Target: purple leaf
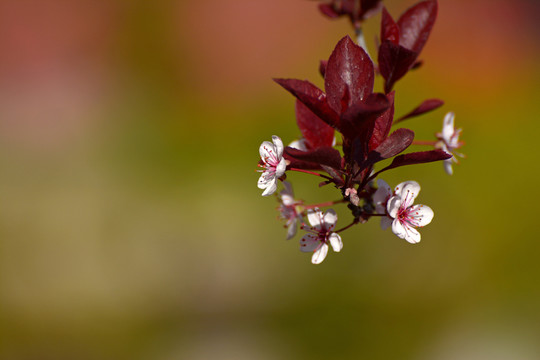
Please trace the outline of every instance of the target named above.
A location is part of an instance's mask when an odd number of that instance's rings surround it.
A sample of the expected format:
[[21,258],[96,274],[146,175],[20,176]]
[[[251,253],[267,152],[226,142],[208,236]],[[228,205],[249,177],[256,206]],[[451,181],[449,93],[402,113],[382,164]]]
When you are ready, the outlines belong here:
[[436,109],[443,105],[444,103],[442,100],[438,99],[428,99],[423,102],[417,107],[410,112],[396,120],[395,123],[402,121],[409,118],[418,116],[428,112]]
[[344,181],[340,172],[333,168],[325,165],[321,165],[321,168],[329,174],[332,178],[337,186],[340,186],[344,185]]
[[390,131],[392,125],[394,114],[394,98],[395,92],[393,91],[386,95],[390,105],[386,111],[380,115],[378,117],[375,121],[373,132],[370,139],[369,144],[369,150],[375,149],[388,135]]
[[322,76],[323,78],[325,77],[326,69],[328,61],[326,60],[320,60],[319,68],[319,72]]
[[372,16],[378,11],[379,11],[382,6],[382,0],[361,0],[361,13],[360,15],[362,19],[365,19]]
[[428,0],[419,3],[408,9],[399,19],[397,23],[400,30],[399,46],[400,45],[417,53],[420,53],[428,38],[437,16],[438,5],[436,0]]
[[309,149],[313,149],[321,147],[331,147],[334,139],[334,129],[324,122],[299,100],[297,100],[295,106],[297,123],[300,130],[307,143]]
[[306,151],[295,149],[290,147],[286,147],[284,152],[287,159],[292,159],[313,164],[317,164],[315,168],[319,168],[324,165],[337,169],[341,169],[341,156],[338,150],[331,147],[323,147],[312,150]]
[[339,117],[328,105],[325,93],[309,82],[304,80],[288,79],[274,79],[274,80],[292,94],[312,111],[316,115],[330,126],[335,128],[339,123]]
[[400,155],[395,157],[390,165],[377,172],[377,173],[371,176],[374,177],[381,172],[398,167],[408,165],[427,163],[436,161],[445,160],[451,158],[453,155],[442,150],[432,150],[430,151],[416,152]]
[[422,60],[418,60],[411,66],[410,70],[415,70],[419,68],[423,65],[423,61]]
[[342,116],[340,126],[340,130],[345,137],[352,139],[358,137],[362,137],[362,142],[367,142],[371,136],[373,129],[373,123],[378,116],[389,108],[390,103],[385,95],[380,93],[375,93],[368,96],[362,101],[349,107]]
[[400,128],[395,131],[388,137],[373,151],[369,154],[368,159],[368,164],[373,164],[379,161],[393,157],[397,155],[409,147],[413,141],[414,137],[414,131],[404,128]]
[[337,113],[342,113],[348,107],[353,104],[357,103],[373,92],[374,76],[374,67],[369,57],[363,49],[346,36],[338,42],[328,61],[326,68],[325,79],[325,88],[327,96],[328,105]]
[[381,41],[388,40],[397,45],[399,44],[399,28],[384,6],[382,11],[381,26]]
[[336,18],[340,16],[333,8],[331,5],[327,4],[319,4],[319,9],[321,12],[322,13],[330,18]]
[[379,64],[379,70],[385,81],[385,92],[388,93],[392,90],[394,83],[405,75],[414,63],[418,54],[399,45],[397,45],[388,40],[384,40],[379,48],[378,60]]

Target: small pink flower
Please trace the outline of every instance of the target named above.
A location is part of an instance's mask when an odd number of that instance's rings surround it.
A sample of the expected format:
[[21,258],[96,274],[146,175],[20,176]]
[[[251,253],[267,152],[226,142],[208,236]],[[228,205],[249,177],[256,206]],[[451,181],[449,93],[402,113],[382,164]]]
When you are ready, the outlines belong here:
[[296,200],[295,201],[291,183],[284,181],[283,182],[285,189],[281,191],[279,195],[281,204],[279,208],[281,218],[286,221],[287,233],[287,240],[291,239],[296,234],[297,230],[297,226],[298,220],[302,221],[302,217],[297,209],[301,202]]
[[313,264],[320,264],[326,257],[328,250],[328,244],[329,242],[335,252],[339,252],[342,249],[343,245],[341,238],[338,234],[332,231],[335,227],[337,220],[337,215],[333,209],[328,210],[323,214],[317,207],[313,210],[308,210],[307,216],[311,227],[307,228],[303,225],[302,228],[308,232],[300,241],[300,250],[303,252],[314,252],[311,260]]
[[262,196],[267,196],[273,194],[277,188],[277,180],[285,173],[286,167],[286,162],[283,156],[283,152],[284,148],[282,140],[277,136],[273,135],[272,138],[273,144],[265,140],[260,146],[259,151],[263,164],[258,166],[264,167],[265,169],[260,177],[258,181],[258,186],[260,189],[264,189]]
[[464,143],[459,141],[459,137],[461,133],[462,129],[454,130],[454,118],[455,116],[453,112],[448,112],[443,121],[443,125],[442,132],[437,134],[437,138],[440,140],[437,142],[436,147],[453,154],[453,157],[444,161],[444,168],[447,174],[452,175],[453,173],[452,163],[458,163],[456,155],[463,158],[464,155],[454,151],[461,147]]
[[414,181],[405,181],[396,186],[394,194],[387,202],[387,207],[388,215],[393,218],[392,225],[392,231],[399,237],[411,243],[419,243],[422,237],[415,227],[422,227],[428,224],[432,221],[434,214],[430,207],[423,205],[412,205],[420,190],[420,185]]

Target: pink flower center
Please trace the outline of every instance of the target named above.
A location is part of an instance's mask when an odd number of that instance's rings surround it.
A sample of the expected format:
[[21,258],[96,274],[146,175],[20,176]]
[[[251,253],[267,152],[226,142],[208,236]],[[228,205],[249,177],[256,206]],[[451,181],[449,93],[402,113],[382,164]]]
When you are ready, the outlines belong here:
[[408,191],[400,206],[398,210],[397,217],[401,224],[410,226],[415,227],[419,226],[419,220],[423,216],[420,216],[418,210],[413,210],[412,205],[414,200],[412,194]]
[[262,159],[266,166],[267,170],[275,172],[277,166],[279,165],[280,161],[275,153],[274,149],[273,149],[265,147],[263,148],[268,152],[266,153],[270,154]]

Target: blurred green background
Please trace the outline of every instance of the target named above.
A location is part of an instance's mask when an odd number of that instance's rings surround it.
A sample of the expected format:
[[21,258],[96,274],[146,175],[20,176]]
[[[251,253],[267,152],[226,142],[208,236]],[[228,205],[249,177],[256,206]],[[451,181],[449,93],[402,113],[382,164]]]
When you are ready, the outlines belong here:
[[[319,59],[326,59],[339,39],[351,31],[346,20],[329,21],[318,14],[315,2],[299,0],[113,1],[73,0],[0,0],[0,359],[412,359],[425,360],[540,359],[540,311],[540,243],[535,229],[538,180],[539,82],[538,4],[534,1],[440,0],[439,19],[421,57],[426,64],[397,85],[397,114],[403,114],[429,96],[446,100],[444,108],[403,124],[414,129],[419,139],[429,139],[440,129],[445,111],[456,111],[456,126],[464,128],[465,158],[450,178],[438,163],[396,169],[383,177],[392,185],[411,178],[423,184],[418,201],[435,209],[435,220],[422,231],[423,241],[415,247],[380,229],[376,220],[343,233],[344,249],[340,254],[330,253],[322,265],[312,266],[309,255],[298,251],[299,236],[287,243],[283,226],[276,218],[276,199],[260,197],[255,171],[260,143],[276,133],[287,143],[300,136],[294,121],[293,98],[271,81],[271,77],[307,78],[322,86],[317,70]],[[309,202],[334,199],[335,189],[317,189],[317,180],[303,174],[290,174],[297,196]],[[395,17],[413,2],[388,0],[384,3]],[[365,29],[373,54],[379,15]],[[348,224],[350,215],[340,207],[338,226]]]

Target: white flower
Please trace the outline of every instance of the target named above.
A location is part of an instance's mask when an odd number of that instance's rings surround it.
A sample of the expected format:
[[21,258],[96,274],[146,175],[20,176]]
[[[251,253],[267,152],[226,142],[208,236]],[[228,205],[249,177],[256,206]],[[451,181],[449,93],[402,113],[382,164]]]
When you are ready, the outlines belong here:
[[[303,151],[307,151],[311,149],[312,149],[310,143],[309,145],[308,141],[303,137],[300,138],[291,142],[288,146],[295,149]],[[336,139],[335,135],[334,135],[331,146],[334,147],[336,144]]]
[[341,238],[337,233],[332,232],[337,221],[337,215],[333,209],[328,210],[323,214],[317,207],[313,210],[308,210],[307,216],[311,227],[307,229],[303,226],[301,227],[308,232],[300,241],[300,250],[303,252],[314,252],[311,260],[313,264],[320,264],[326,257],[328,250],[328,244],[329,242],[335,252],[339,252],[343,246]]
[[302,136],[302,138],[292,141],[288,146],[292,148],[304,151],[307,151],[306,141]]
[[423,205],[412,205],[420,190],[420,185],[414,181],[405,181],[396,186],[394,196],[389,199],[387,205],[388,215],[393,218],[392,225],[392,231],[399,237],[411,243],[418,243],[421,239],[421,235],[415,228],[424,226],[428,224],[432,221],[434,214],[430,207]]
[[[390,198],[393,194],[393,193],[389,185],[382,179],[377,179],[378,188],[373,195],[373,200],[377,214],[385,214],[386,212],[387,203]],[[387,229],[392,223],[393,219],[388,216],[381,217],[381,221],[380,225],[383,230]]]
[[456,156],[465,157],[461,154],[454,151],[460,147],[464,144],[458,140],[461,133],[462,129],[454,130],[454,118],[455,116],[453,112],[448,112],[443,121],[443,125],[442,132],[437,134],[439,141],[436,145],[436,147],[453,154],[453,157],[443,161],[444,167],[447,174],[452,175],[453,173],[452,164],[453,162],[458,163]]
[[260,189],[264,189],[262,196],[267,196],[273,194],[277,188],[277,179],[283,175],[286,169],[286,162],[282,155],[284,148],[282,140],[277,136],[273,135],[272,138],[273,144],[265,140],[260,146],[259,151],[263,165],[258,165],[265,168],[258,181],[258,186]]
[[282,219],[286,220],[286,227],[288,228],[287,235],[287,240],[291,239],[296,234],[297,230],[297,226],[298,220],[303,219],[296,207],[302,203],[296,200],[295,201],[291,183],[284,181],[283,182],[285,189],[281,191],[279,195],[281,204],[279,208],[280,214]]

